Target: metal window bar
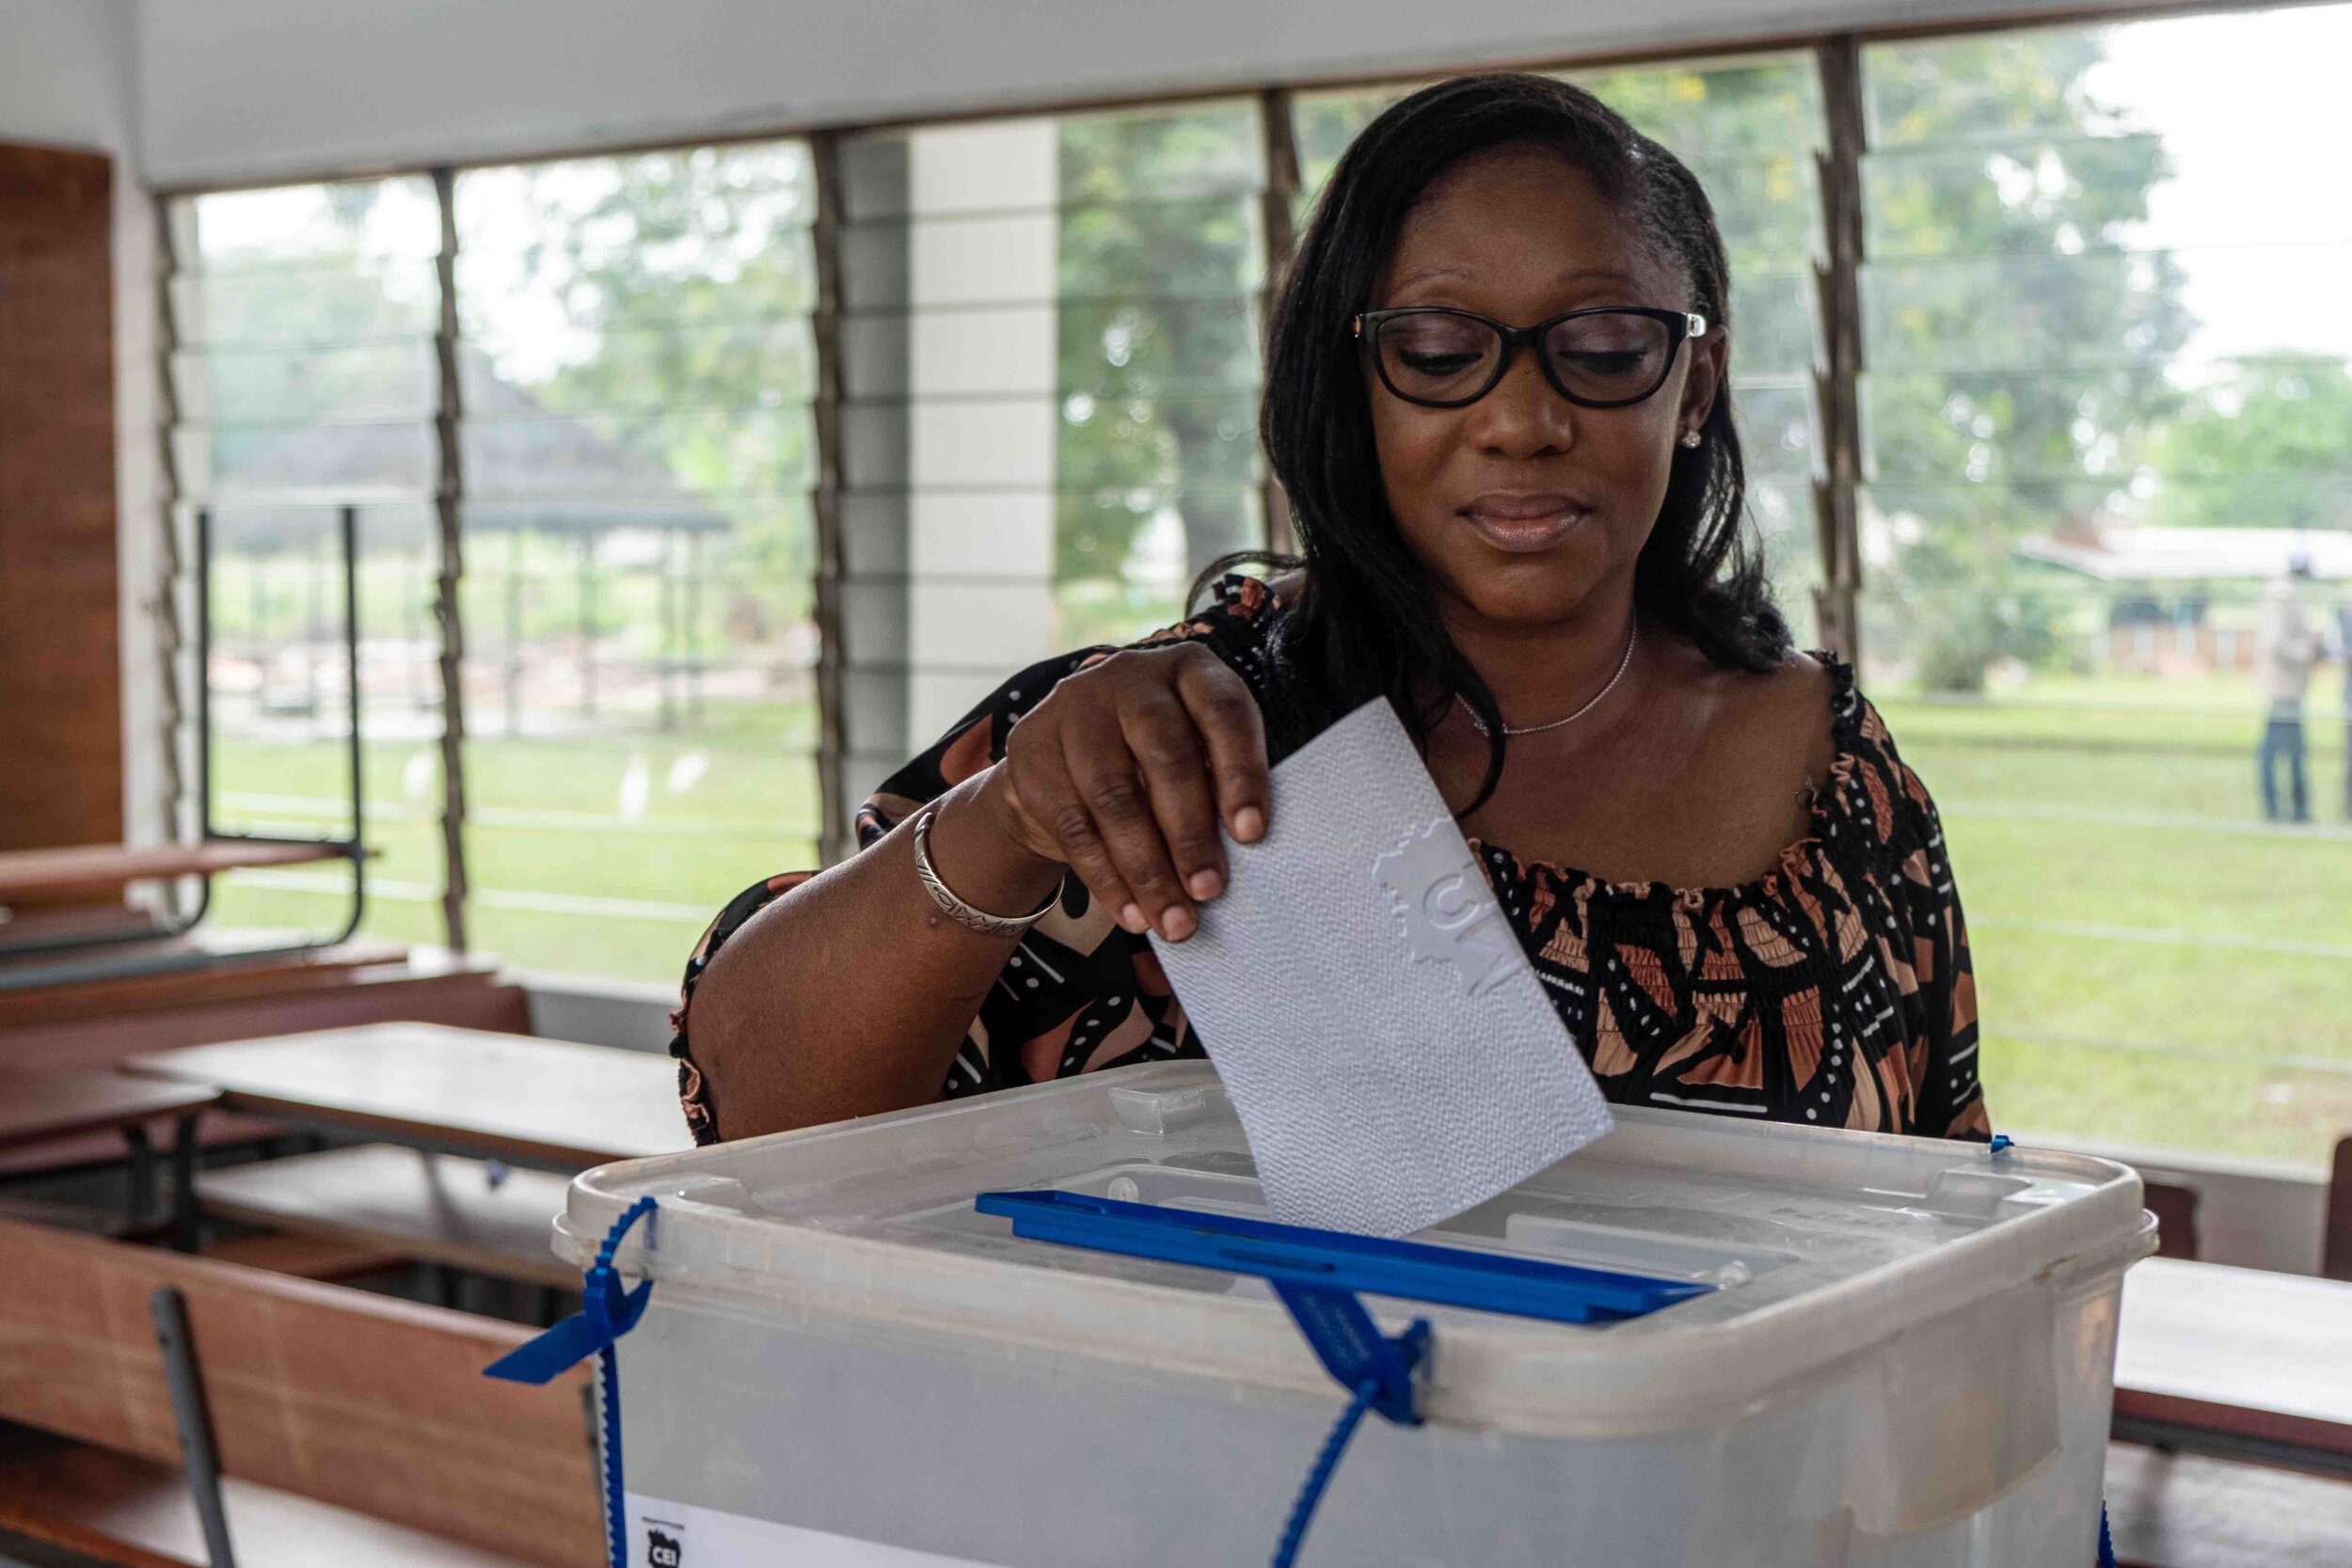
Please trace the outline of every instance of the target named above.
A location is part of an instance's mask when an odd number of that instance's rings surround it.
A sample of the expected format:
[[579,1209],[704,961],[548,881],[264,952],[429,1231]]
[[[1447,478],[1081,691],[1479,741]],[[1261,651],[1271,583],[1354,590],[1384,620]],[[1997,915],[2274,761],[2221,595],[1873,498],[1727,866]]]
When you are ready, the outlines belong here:
[[817,289],[811,322],[817,385],[812,409],[817,442],[818,474],[812,501],[818,555],[814,599],[818,639],[818,758],[821,818],[819,859],[828,865],[854,853],[846,781],[845,668],[842,417],[843,401],[841,252],[842,196],[838,136],[821,132],[808,140],[815,199],[812,232]]
[[465,479],[460,443],[463,411],[458,361],[459,325],[455,268],[458,241],[453,198],[454,170],[443,166],[432,173],[441,238],[436,260],[438,314],[435,338],[437,398],[434,430],[438,460],[435,501],[438,544],[438,568],[435,611],[440,641],[438,667],[443,722],[439,749],[442,769],[441,831],[444,879],[441,906],[446,944],[459,954],[469,949],[466,839],[467,801],[464,746],[466,732],[462,679],[464,629],[459,593],[463,571],[462,513]]
[[[1264,246],[1264,281],[1260,307],[1261,372],[1271,326],[1274,301],[1279,296],[1295,244],[1294,213],[1300,187],[1300,173],[1295,136],[1293,94],[1287,87],[1274,87],[1261,93],[1259,101],[1265,173],[1261,230]],[[1295,553],[1298,547],[1285,491],[1269,467],[1262,484],[1263,529],[1266,548],[1287,554]]]
[[1823,578],[1815,594],[1817,618],[1822,641],[1851,665],[1859,666],[1861,652],[1858,601],[1863,581],[1857,509],[1863,465],[1859,392],[1863,350],[1859,282],[1865,242],[1861,169],[1867,136],[1859,41],[1851,35],[1830,39],[1816,50],[1828,146],[1817,156],[1825,245],[1814,276],[1824,350],[1815,368],[1815,399],[1820,420],[1822,455],[1813,480],[1816,527]]
[[149,609],[155,627],[157,659],[161,676],[157,727],[160,755],[160,811],[166,837],[176,839],[183,829],[187,798],[185,757],[187,714],[182,692],[185,640],[181,603],[184,567],[178,507],[182,493],[177,446],[171,436],[181,418],[173,360],[178,349],[178,322],[171,287],[179,268],[171,204],[158,198],[151,206],[158,238],[155,276],[157,331],[155,356],[158,422],[154,432],[159,472],[158,519],[161,527],[156,572],[157,593]]

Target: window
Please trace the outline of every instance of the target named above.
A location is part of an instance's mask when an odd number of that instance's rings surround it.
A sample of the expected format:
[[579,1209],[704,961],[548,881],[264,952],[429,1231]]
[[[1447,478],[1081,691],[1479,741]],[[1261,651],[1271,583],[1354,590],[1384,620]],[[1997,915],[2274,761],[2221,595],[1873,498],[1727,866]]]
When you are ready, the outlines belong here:
[[[2352,1117],[2352,844],[2342,831],[2265,822],[2254,773],[2268,705],[2257,683],[2262,601],[2294,554],[2311,555],[2322,575],[2299,590],[2312,632],[2352,633],[2344,579],[2352,576],[2352,321],[2340,284],[2352,265],[2352,217],[2316,193],[2299,149],[2330,145],[2343,118],[2332,67],[2352,46],[2352,7],[2015,32],[1870,49],[1864,55],[1870,151],[1865,173],[1866,675],[1911,760],[1938,790],[1971,920],[1985,1019],[1984,1074],[2001,1121],[2027,1131],[2315,1162]],[[2346,723],[2333,673],[2311,691],[2309,788],[2313,815],[2339,816]]]
[[[1812,634],[1811,591],[1821,580],[1811,489],[1819,442],[1812,379],[1818,357],[1814,273],[1821,225],[1815,170],[1823,136],[1817,72],[1810,55],[1760,55],[1738,60],[1561,73],[1592,92],[1688,164],[1709,195],[1728,250],[1732,272],[1733,390],[1748,470],[1750,513],[1778,598],[1802,641]],[[1305,209],[1320,191],[1348,143],[1381,110],[1412,88],[1399,87],[1298,95],[1294,119]]]
[[844,599],[849,796],[852,800],[942,732],[1012,670],[1074,645],[1125,640],[1177,619],[1192,575],[1221,553],[1262,545],[1255,428],[1263,160],[1255,104],[1247,101],[1141,112],[1000,120],[856,137],[843,144]]
[[[1255,422],[1268,169],[1258,98],[861,133],[831,145],[834,298],[818,300],[814,151],[796,140],[465,171],[453,183],[453,260],[433,181],[419,176],[181,198],[171,204],[180,517],[211,515],[215,817],[245,830],[340,834],[347,807],[335,515],[357,509],[373,933],[430,942],[442,932],[436,414],[446,346],[461,403],[466,838],[474,943],[522,964],[667,981],[710,911],[755,874],[818,863],[816,338],[838,354],[840,524],[841,799],[852,802],[1023,663],[1172,621],[1202,564],[1266,539]],[[1862,636],[1866,683],[1940,799],[1972,922],[1995,1114],[2022,1132],[2312,1161],[2352,1115],[2352,718],[2342,672],[2352,614],[2352,219],[2299,150],[2332,145],[2352,4],[1870,44],[1863,59]],[[1823,447],[1823,71],[1813,55],[1761,55],[1572,73],[1692,165],[1712,198],[1733,262],[1734,385],[1767,566],[1801,640],[1814,633]],[[294,867],[224,879],[215,910],[224,924],[333,928],[348,897],[342,871]],[[1302,217],[1347,143],[1406,84],[1291,97]],[[2265,661],[2266,627],[2296,622],[2336,651],[2298,705]],[[2273,769],[2276,816],[2296,815],[2286,762],[2300,734],[2310,825],[2265,817],[2256,759]],[[454,260],[459,335],[438,343],[440,261]]]
[[[185,532],[199,510],[211,518],[211,688],[214,824],[228,831],[339,838],[350,832],[343,610],[338,510],[357,511],[367,841],[383,852],[370,869],[367,932],[409,941],[439,941],[437,636],[430,610],[437,557],[434,519],[437,210],[429,180],[396,179],[194,197],[169,207],[176,271],[169,287],[176,343],[169,370],[179,422],[169,435]],[[242,872],[217,880],[210,916],[218,925],[332,933],[350,906],[347,870],[296,867]]]
[[474,943],[518,964],[639,979],[674,981],[698,929],[755,875],[818,863],[813,523],[813,182],[805,146],[787,142],[473,170],[456,180],[465,557],[467,852]]

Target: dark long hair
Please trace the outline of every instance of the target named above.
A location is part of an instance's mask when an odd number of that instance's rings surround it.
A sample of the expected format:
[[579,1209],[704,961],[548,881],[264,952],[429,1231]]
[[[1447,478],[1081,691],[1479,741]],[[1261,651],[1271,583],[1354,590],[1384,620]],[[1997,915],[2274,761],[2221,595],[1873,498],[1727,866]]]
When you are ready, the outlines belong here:
[[[1421,567],[1408,551],[1388,505],[1351,317],[1370,307],[1373,285],[1408,214],[1437,179],[1473,153],[1512,144],[1547,148],[1584,170],[1692,285],[1691,306],[1715,323],[1728,321],[1729,266],[1709,202],[1687,166],[1583,89],[1547,77],[1489,73],[1449,80],[1406,97],[1369,124],[1342,157],[1300,241],[1273,307],[1260,424],[1264,450],[1291,504],[1302,558],[1255,558],[1275,565],[1304,564],[1306,586],[1278,636],[1277,664],[1297,711],[1269,716],[1278,752],[1304,738],[1298,731],[1375,697],[1388,697],[1416,738],[1423,741],[1457,693],[1494,736],[1487,774],[1470,811],[1486,800],[1501,776],[1505,743],[1495,698],[1443,629]],[[1743,532],[1745,469],[1726,387],[1707,415],[1696,449],[1675,449],[1666,497],[1635,568],[1636,611],[1690,639],[1719,667],[1765,672],[1787,657],[1790,635],[1770,594],[1756,550]],[[1416,678],[1435,677],[1437,705],[1415,710]]]

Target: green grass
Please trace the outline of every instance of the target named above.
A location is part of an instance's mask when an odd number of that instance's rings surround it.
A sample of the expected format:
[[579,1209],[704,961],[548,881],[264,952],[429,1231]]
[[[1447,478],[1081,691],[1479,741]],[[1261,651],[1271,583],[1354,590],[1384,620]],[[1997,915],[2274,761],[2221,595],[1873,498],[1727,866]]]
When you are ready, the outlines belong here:
[[[713,710],[709,725],[691,732],[548,739],[486,736],[468,742],[468,862],[472,887],[470,942],[518,965],[674,984],[704,923],[742,886],[775,871],[813,865],[821,816],[811,748],[815,729],[805,707]],[[369,743],[363,754],[373,847],[366,932],[410,942],[442,941],[438,896],[443,878],[437,787],[411,796],[407,779],[434,780],[437,749],[428,742]],[[346,815],[343,752],[337,744],[224,737],[215,744],[215,782],[222,825],[294,832],[340,832]],[[319,927],[339,919],[347,903],[346,872],[304,868],[224,879],[216,895],[215,916],[223,925]],[[622,817],[623,785],[633,768],[643,771],[644,797],[631,818]]]
[[1876,696],[1905,756],[1939,799],[1971,930],[1984,1027],[1983,1070],[1996,1123],[2020,1130],[2318,1164],[2352,1124],[2352,829],[2342,821],[2344,736],[2336,687],[2315,690],[2306,717],[2315,828],[2276,827],[2261,822],[2252,761],[2261,706],[2244,683],[2111,676],[2047,679],[1979,703],[1937,702],[1886,689]]
[[[2260,822],[2251,768],[2260,707],[2242,682],[2114,677],[2042,679],[1977,703],[1927,700],[1890,688],[1874,693],[1905,754],[1941,801],[1974,944],[1985,1033],[1983,1067],[1996,1123],[2013,1130],[2316,1163],[2352,1124],[2352,832],[2340,821],[2344,737],[2335,686],[2314,692],[2308,721],[2316,829],[2272,828]],[[773,871],[814,864],[818,808],[805,707],[715,710],[698,732],[558,740],[482,737],[469,744],[472,941],[519,965],[672,984],[705,921],[735,891]],[[438,800],[408,798],[402,782],[424,744],[370,745],[367,760],[377,882],[366,929],[405,941],[440,940]],[[226,739],[216,751],[224,820],[315,832],[338,821],[342,763],[337,748]],[[229,925],[324,925],[341,910],[339,872],[307,869],[224,879],[216,909]],[[636,820],[620,821],[617,803],[632,759],[642,761],[648,788]],[[705,770],[688,788],[670,789],[673,766],[698,752]]]

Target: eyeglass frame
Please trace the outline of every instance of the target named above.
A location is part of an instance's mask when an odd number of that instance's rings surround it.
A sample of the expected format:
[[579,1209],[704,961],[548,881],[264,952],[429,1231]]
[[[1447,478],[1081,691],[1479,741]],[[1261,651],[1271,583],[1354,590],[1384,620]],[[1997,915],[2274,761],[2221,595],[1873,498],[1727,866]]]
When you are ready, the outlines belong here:
[[[1484,398],[1499,385],[1522,346],[1536,349],[1536,362],[1547,382],[1565,400],[1577,406],[1599,410],[1635,405],[1656,395],[1670,376],[1683,342],[1704,337],[1710,325],[1703,314],[1660,308],[1619,306],[1583,308],[1565,312],[1526,327],[1515,327],[1478,313],[1451,307],[1423,306],[1397,308],[1361,312],[1351,319],[1351,331],[1370,358],[1382,385],[1394,396],[1417,406],[1442,409],[1465,408]],[[1642,316],[1671,326],[1679,324],[1684,330],[1678,335],[1670,334],[1664,361],[1656,383],[1635,397],[1597,401],[1579,395],[1565,386],[1541,345],[1546,334],[1567,320],[1604,314]],[[1415,315],[1447,315],[1475,321],[1495,330],[1503,345],[1488,381],[1470,395],[1459,399],[1432,400],[1408,394],[1396,387],[1377,348],[1378,330],[1390,320]]]

